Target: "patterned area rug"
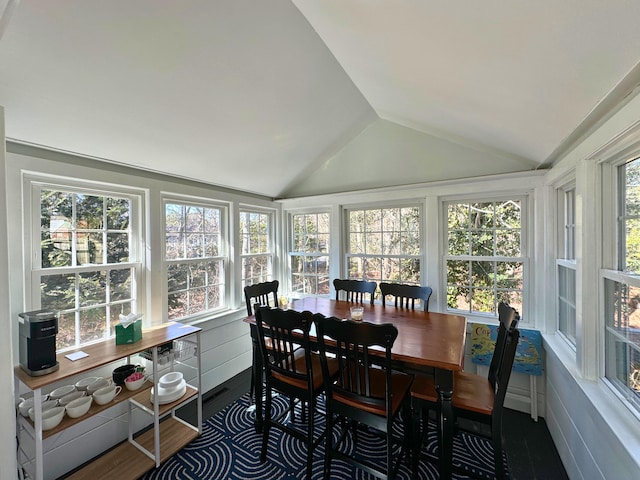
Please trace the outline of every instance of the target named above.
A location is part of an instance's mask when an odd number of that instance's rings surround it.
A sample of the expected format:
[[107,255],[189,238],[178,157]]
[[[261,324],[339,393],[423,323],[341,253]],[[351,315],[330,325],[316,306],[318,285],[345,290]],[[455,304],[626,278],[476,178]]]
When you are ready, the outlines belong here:
[[[249,397],[245,395],[206,421],[203,427],[203,435],[194,441],[160,467],[144,475],[143,480],[244,480],[248,479],[273,480],[305,479],[306,448],[303,443],[276,429],[271,429],[267,459],[263,465],[259,460],[262,436],[253,429],[254,412],[249,408]],[[455,437],[453,463],[476,477],[493,479],[493,450],[489,440],[461,432]],[[385,443],[378,436],[362,430],[358,435],[357,454],[371,458],[385,459]],[[335,480],[375,480],[373,476],[356,469],[346,463],[333,459],[330,477]],[[419,468],[420,479],[439,479],[437,464],[422,457]],[[322,479],[324,446],[320,445],[314,452],[313,480]],[[437,454],[436,428],[431,428],[429,438],[423,451],[433,456]],[[411,467],[406,458],[401,464],[397,479],[402,480],[411,480]],[[324,427],[324,410],[321,404],[315,411],[317,432],[321,432]],[[287,409],[288,401],[283,397],[275,397],[273,410],[279,414]],[[468,475],[454,474],[454,479],[468,479]],[[297,423],[304,428],[297,411]],[[347,448],[356,448],[352,443]],[[510,478],[506,471],[506,478]]]

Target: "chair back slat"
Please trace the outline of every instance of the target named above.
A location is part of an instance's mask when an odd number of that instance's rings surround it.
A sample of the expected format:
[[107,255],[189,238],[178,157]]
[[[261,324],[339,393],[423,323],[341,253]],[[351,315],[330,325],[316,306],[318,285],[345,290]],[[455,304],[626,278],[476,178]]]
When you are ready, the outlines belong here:
[[340,300],[341,298],[340,292],[345,292],[343,298],[350,302],[364,303],[366,296],[368,293],[370,303],[373,304],[377,287],[377,283],[372,281],[366,281],[347,279],[334,279],[333,282],[336,293],[336,300]]
[[381,282],[380,285],[383,306],[386,305],[387,296],[394,296],[394,304],[396,308],[408,308],[415,309],[415,301],[419,299],[422,303],[424,311],[428,311],[429,299],[432,293],[432,289],[426,286],[422,286],[402,284]]
[[252,316],[255,312],[253,307],[257,304],[267,306],[278,307],[278,298],[277,294],[279,285],[279,280],[274,280],[269,282],[264,282],[244,287],[244,290],[246,305],[248,316]]

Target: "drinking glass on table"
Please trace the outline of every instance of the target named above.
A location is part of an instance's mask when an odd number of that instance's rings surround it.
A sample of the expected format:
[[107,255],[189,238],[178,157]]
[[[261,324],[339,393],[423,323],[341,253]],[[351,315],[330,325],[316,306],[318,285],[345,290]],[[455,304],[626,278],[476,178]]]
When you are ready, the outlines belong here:
[[350,315],[352,320],[357,321],[362,321],[363,319],[364,307],[360,306],[351,306],[350,309]]

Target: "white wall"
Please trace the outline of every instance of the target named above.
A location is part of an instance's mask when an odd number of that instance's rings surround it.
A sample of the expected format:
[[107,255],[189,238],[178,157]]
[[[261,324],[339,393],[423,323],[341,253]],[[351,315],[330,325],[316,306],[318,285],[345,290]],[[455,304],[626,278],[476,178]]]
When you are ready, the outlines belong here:
[[[229,204],[231,228],[238,224],[235,219],[241,206],[248,205],[273,210],[277,217],[279,206],[269,199],[164,176],[147,173],[81,158],[10,144],[6,160],[6,180],[2,176],[3,193],[7,195],[0,212],[0,223],[3,229],[0,238],[0,303],[3,307],[2,321],[10,335],[0,335],[0,382],[5,388],[0,389],[0,439],[3,446],[15,445],[15,435],[13,383],[13,366],[18,364],[17,314],[32,307],[25,301],[23,252],[24,244],[22,228],[23,183],[22,176],[25,172],[39,172],[82,179],[88,182],[106,182],[139,190],[144,198],[145,217],[152,220],[145,228],[147,254],[145,271],[146,300],[139,309],[144,315],[145,326],[162,322],[165,315],[162,311],[160,263],[162,258],[162,235],[156,234],[162,215],[161,192],[212,199]],[[248,325],[241,320],[247,315],[240,283],[240,263],[232,261],[229,266],[230,298],[230,309],[213,318],[205,318],[193,323],[201,328],[202,388],[204,393],[251,366],[251,344]],[[102,452],[127,437],[126,404],[122,404],[45,440],[45,478],[54,479]],[[3,466],[16,465],[15,448],[0,448],[0,457]],[[140,415],[135,420],[138,427],[149,421],[148,416]],[[15,477],[13,468],[10,477],[6,477],[7,469],[0,470],[0,479]],[[229,245],[231,252],[239,252],[239,245]],[[59,385],[52,385],[42,390],[46,393]],[[34,449],[27,440],[24,445],[28,451]],[[12,205],[5,219],[5,205]],[[150,224],[157,226],[153,233],[148,231]],[[103,374],[108,375],[114,366],[110,366]],[[8,230],[8,243],[6,225],[13,225]]]
[[0,384],[5,388],[0,388],[0,444],[5,447],[0,449],[0,463],[3,467],[0,471],[0,478],[14,478],[17,468],[15,452],[14,394],[12,344],[12,336],[15,326],[11,320],[8,307],[9,303],[9,287],[10,283],[8,259],[8,231],[7,212],[9,204],[6,193],[7,180],[6,175],[6,162],[4,116],[4,109],[0,106],[0,246],[0,303],[2,307],[0,317],[0,327],[5,334],[0,335]]

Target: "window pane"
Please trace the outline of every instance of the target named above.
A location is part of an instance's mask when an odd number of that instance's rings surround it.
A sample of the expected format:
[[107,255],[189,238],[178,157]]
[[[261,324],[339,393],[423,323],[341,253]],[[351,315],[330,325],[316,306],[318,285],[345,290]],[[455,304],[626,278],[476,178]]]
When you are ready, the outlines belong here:
[[490,230],[475,230],[470,232],[471,244],[471,256],[494,256],[494,231]]
[[76,337],[75,314],[74,312],[60,314],[58,321],[58,332],[56,336],[56,349],[58,350],[76,346]]
[[103,197],[93,196],[90,195],[76,194],[76,222],[78,230],[85,229],[102,229],[103,225],[104,209],[104,201]]
[[621,392],[626,398],[640,407],[640,288],[617,282],[609,279],[605,279],[605,309],[606,331],[606,342],[605,346],[606,356],[605,368],[607,377]]
[[106,311],[106,307],[98,307],[85,310],[80,310],[80,342],[85,343],[100,339],[108,335],[106,331],[107,318]]
[[107,217],[107,228],[110,230],[128,230],[130,217],[130,201],[127,199],[107,198],[107,209],[106,213]]
[[575,344],[575,318],[576,286],[575,270],[561,266],[558,269],[558,325],[558,329],[563,333]]
[[98,272],[80,273],[78,277],[79,279],[79,306],[88,306],[98,304],[104,304],[106,301],[106,271],[100,271]]
[[132,291],[132,269],[121,269],[117,270],[113,270],[109,272],[110,286],[110,298],[112,302],[115,302],[133,298]]
[[57,232],[43,231],[41,235],[41,255],[42,269],[69,266],[72,264],[72,236],[71,232]]
[[[107,263],[117,263],[128,262],[130,253],[129,250],[129,235],[126,233],[109,233],[107,236]],[[97,242],[102,240],[96,238],[95,249],[102,248]],[[103,252],[98,252],[101,257]],[[99,255],[96,252],[96,257]]]
[[625,223],[626,245],[626,271],[632,273],[640,273],[640,218],[628,218]]
[[[522,309],[522,292],[524,288],[524,264],[521,259],[521,201],[510,199],[496,202],[454,203],[447,205],[448,248],[446,261],[447,277],[448,307],[473,312],[496,314],[496,307],[500,299],[511,299],[515,308]],[[493,256],[512,260],[500,261],[490,260]],[[478,258],[469,263],[468,256]]]
[[46,275],[41,277],[41,309],[63,310],[67,310],[75,308],[75,274],[68,274],[66,275]]
[[520,240],[520,230],[496,230],[496,255],[506,257],[518,257],[521,255]]
[[450,230],[448,237],[448,251],[449,255],[453,256],[462,255],[468,255],[471,242],[470,237],[471,233],[468,231],[454,230]]

